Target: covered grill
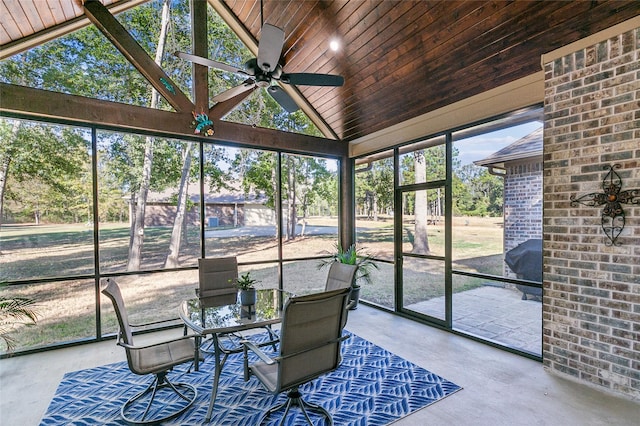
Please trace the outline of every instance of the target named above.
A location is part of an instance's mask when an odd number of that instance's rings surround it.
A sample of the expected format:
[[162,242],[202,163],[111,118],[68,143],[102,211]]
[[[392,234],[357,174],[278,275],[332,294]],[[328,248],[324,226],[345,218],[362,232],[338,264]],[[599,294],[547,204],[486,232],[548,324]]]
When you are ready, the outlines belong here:
[[[530,239],[509,250],[505,255],[505,262],[514,273],[521,279],[538,282],[542,282],[542,239]],[[523,300],[527,300],[527,294],[538,297],[542,297],[542,289],[524,285],[516,285],[519,290],[523,292]]]

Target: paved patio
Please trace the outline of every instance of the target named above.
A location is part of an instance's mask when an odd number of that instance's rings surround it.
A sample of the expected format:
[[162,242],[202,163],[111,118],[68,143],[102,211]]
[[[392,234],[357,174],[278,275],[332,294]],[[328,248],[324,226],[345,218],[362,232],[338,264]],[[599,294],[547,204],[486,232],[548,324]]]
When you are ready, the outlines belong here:
[[[542,304],[538,299],[522,300],[522,293],[515,289],[490,286],[484,286],[475,289],[459,293],[453,294],[453,325],[454,329],[475,335],[541,356],[542,344]],[[436,298],[406,306],[411,310],[441,318],[443,317],[444,298]]]

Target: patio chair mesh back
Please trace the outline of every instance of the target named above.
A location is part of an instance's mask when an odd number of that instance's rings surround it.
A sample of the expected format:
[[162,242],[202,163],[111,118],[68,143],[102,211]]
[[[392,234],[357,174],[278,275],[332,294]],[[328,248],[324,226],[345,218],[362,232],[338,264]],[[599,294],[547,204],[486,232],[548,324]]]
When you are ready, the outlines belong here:
[[213,298],[217,296],[227,296],[235,298],[237,293],[235,281],[238,276],[238,266],[236,257],[226,257],[222,258],[216,258],[198,259],[199,271],[199,292],[198,296],[201,298]]
[[344,264],[339,262],[334,262],[330,267],[325,287],[325,291],[330,291],[338,289],[349,288],[351,287],[358,267],[355,265]]
[[280,360],[278,364],[278,389],[284,390],[301,384],[337,368],[341,360],[340,353],[340,343],[338,339],[342,336],[343,318],[346,314],[345,308],[349,292],[348,288],[329,292],[318,293],[289,299],[284,309],[280,343]]
[[128,318],[127,311],[124,304],[120,289],[115,280],[109,278],[103,281],[101,292],[107,296],[112,302],[119,325],[119,332],[123,342],[128,345],[134,345],[133,341],[132,332]]

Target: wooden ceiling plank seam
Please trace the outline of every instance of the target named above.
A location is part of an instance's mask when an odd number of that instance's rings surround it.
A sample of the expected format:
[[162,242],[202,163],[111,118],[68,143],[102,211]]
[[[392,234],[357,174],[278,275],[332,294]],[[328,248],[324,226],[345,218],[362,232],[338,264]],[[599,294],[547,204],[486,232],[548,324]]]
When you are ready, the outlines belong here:
[[290,1],[279,0],[275,2],[273,1],[265,1],[263,9],[264,16],[263,20],[265,24],[267,23],[275,26],[285,30],[286,35],[286,28],[284,24],[285,10],[291,5]]
[[[314,65],[312,69],[316,72],[323,72],[328,73],[336,68],[335,61],[335,55],[329,55],[327,52],[329,51],[328,46],[330,35],[325,31],[324,26],[317,31],[322,35],[319,37],[312,37],[315,47],[311,51],[307,51],[306,55],[297,55],[297,57],[292,57],[290,61],[294,69],[297,68],[296,61],[300,62],[300,69],[305,64],[313,63]],[[373,9],[369,11],[369,12],[361,22],[360,25],[367,28],[373,27],[367,22],[367,18],[372,14],[379,14],[379,10]],[[320,38],[323,39],[323,43],[318,43],[316,40]],[[325,26],[329,24],[329,20],[325,19],[324,18]],[[320,62],[319,59],[324,57],[325,61]],[[332,64],[327,67],[327,62],[332,62]],[[382,4],[391,4],[390,2]],[[348,35],[344,35],[348,38]]]
[[311,8],[306,8],[305,11],[307,11],[304,18],[304,24],[298,25],[293,28],[288,28],[288,33],[286,33],[285,45],[283,51],[283,56],[285,65],[288,71],[292,69],[300,69],[291,67],[291,58],[299,54],[304,54],[305,46],[315,43],[314,37],[318,36],[324,26],[321,17],[321,13]]
[[[455,58],[459,57],[464,58],[461,60],[467,60],[469,55],[465,52],[459,52],[459,50],[468,50],[468,46],[460,44],[462,45],[459,49],[443,48],[447,55],[451,56],[451,60],[455,60]],[[389,80],[394,76],[392,75],[383,77],[383,80],[371,80],[371,83],[375,82],[377,84],[383,82],[385,82],[384,86],[387,87],[391,84]],[[363,93],[367,88],[359,87],[359,93]],[[441,55],[441,60],[445,63],[447,62],[447,58]],[[430,75],[431,80],[439,76],[432,73]],[[410,74],[416,71],[414,70],[408,70],[404,72]],[[397,71],[393,71],[396,73],[401,73],[401,68]],[[354,114],[360,113],[358,110],[354,110]],[[443,70],[442,73],[448,73],[448,70]],[[405,81],[406,84],[412,84],[408,81]],[[476,53],[475,49],[473,53]]]
[[[296,39],[296,34],[303,34],[303,28],[307,22],[313,22],[315,11],[305,2],[300,2],[294,14],[289,16],[289,21],[285,27],[286,38],[284,47],[283,48],[282,57],[285,61],[285,63],[288,62],[290,57],[296,55],[300,49],[299,45],[304,41]],[[313,3],[317,5],[321,3]]]
[[[377,30],[372,27],[365,30],[365,33],[371,33],[371,35],[366,37],[358,37],[348,43],[349,52],[355,52],[364,47],[368,43],[372,41],[377,34],[383,34],[388,31],[386,30],[393,31],[391,25],[411,10],[411,2],[400,2],[400,4],[395,6],[390,12],[393,16],[388,24],[381,30],[378,28]],[[323,104],[331,101],[325,98],[317,98],[313,96],[309,97],[310,102],[316,104],[316,102],[324,100]],[[350,71],[353,66],[349,60],[349,68],[344,72],[345,78],[348,78],[351,73]],[[322,103],[317,107],[322,109]],[[325,70],[325,72],[330,72],[333,70]],[[367,40],[358,40],[362,38]],[[359,41],[356,45],[355,41]],[[349,37],[350,41],[353,38]],[[351,53],[350,53],[349,57],[351,57]]]
[[[379,51],[392,51],[403,45],[407,40],[411,40],[416,29],[415,22],[419,21],[423,14],[417,13],[415,7],[410,13],[412,17],[406,20],[397,21],[400,28],[388,27],[376,37],[385,41],[379,45],[383,46]],[[387,58],[387,64],[381,64],[380,56],[370,53],[364,49],[360,49],[350,54],[350,67],[358,69],[359,74],[366,75],[368,69],[377,69],[382,68],[391,63]],[[354,85],[348,84],[346,87],[349,97],[361,95]],[[364,79],[358,78],[355,82],[362,83]],[[362,60],[366,60],[367,65],[363,66]],[[388,32],[393,33],[390,37]]]
[[[37,32],[42,30],[48,27],[44,17],[48,12],[48,3],[42,3],[38,9],[33,1],[25,1],[20,3],[20,5],[24,12],[24,14],[33,32]],[[50,21],[49,24],[53,24]]]
[[[283,21],[283,27],[288,29],[295,26],[297,22],[304,22],[304,18],[297,18],[301,13],[306,14],[304,8],[305,2],[293,2],[291,6],[295,8],[295,10],[287,10],[285,14],[285,19],[287,19]],[[282,53],[285,54],[285,52]]]
[[52,26],[56,25],[56,21],[53,15],[54,12],[51,9],[51,5],[50,1],[45,2],[46,7],[39,3],[39,7],[37,7],[38,12],[40,19],[44,25],[45,28],[48,28]]
[[3,29],[6,35],[0,36],[0,40],[7,40],[11,41],[20,39],[23,35],[18,24],[15,19],[12,13],[5,6],[4,2],[0,2],[0,15],[4,18],[0,21],[0,25]]
[[[377,82],[390,76],[399,74],[398,70],[409,62],[411,62],[413,57],[437,57],[437,54],[432,51],[426,52],[421,42],[414,42],[410,43],[402,42],[397,44],[394,48],[389,48],[385,58],[389,65],[394,64],[389,67],[380,67],[373,61],[369,61],[363,70],[371,70],[371,74]],[[435,32],[441,31],[449,25],[447,20],[443,19],[442,22],[438,22],[436,27],[432,30]],[[424,34],[428,33],[428,28],[433,22],[427,27],[423,27],[419,28],[419,33]],[[464,2],[465,7],[473,7],[478,3],[468,2]],[[404,33],[409,37],[411,35]],[[392,55],[390,59],[389,55]]]
[[[330,22],[335,29],[334,31],[339,34],[344,43],[347,43],[344,39],[344,32],[340,30],[340,28],[348,18],[360,8],[367,7],[368,2],[355,2],[356,7],[350,8],[344,7],[340,9],[339,13],[332,17],[324,19]],[[296,44],[292,47],[297,49],[296,55],[292,55],[288,53],[285,55],[287,62],[291,64],[292,68],[298,67],[300,63],[305,62],[303,57],[297,57],[299,51],[301,55],[303,49],[295,48],[300,44],[297,41]],[[299,25],[304,25],[305,20]],[[342,16],[344,12],[346,16]]]
[[252,31],[253,28],[260,29],[260,7],[259,0],[252,2],[247,0],[244,4],[243,9],[246,9],[246,18],[241,20],[245,27],[252,33],[253,37],[257,39],[258,31]]
[[10,37],[6,30],[5,29],[3,25],[0,25],[0,38],[6,39],[10,39]]
[[[543,35],[549,33],[549,28],[554,28],[554,32],[559,31],[564,24],[560,25],[548,25],[546,20],[540,20],[535,14],[531,14],[526,18],[518,21],[519,25],[513,31],[503,25],[499,25],[506,30],[489,42],[483,39],[479,40],[477,46],[481,46],[470,54],[465,56],[460,62],[464,68],[471,67],[476,63],[483,62],[489,59],[494,55],[518,45],[526,43]],[[566,16],[566,11],[560,7],[559,9],[551,10],[543,15],[547,16],[551,16],[555,14],[559,16]],[[531,53],[539,58],[544,52],[540,51]],[[464,50],[462,46],[457,49],[453,52]]]
[[[363,91],[366,91],[369,86],[364,86],[367,80],[359,80],[359,83],[361,83],[355,91],[358,94],[357,97],[363,97]],[[380,82],[380,77],[376,77],[374,73],[374,78],[369,80],[370,84],[375,84]],[[409,58],[414,55],[419,53],[415,53],[408,52],[404,54],[405,58]],[[396,68],[403,65],[403,62],[400,60],[396,60]],[[407,72],[415,72],[419,70],[411,70]],[[394,53],[398,53],[396,50]],[[350,100],[345,100],[348,102]]]
[[13,1],[15,2],[4,3],[9,13],[13,18],[17,25],[22,37],[24,37],[34,32],[35,32],[31,22],[27,17],[27,15],[21,3],[17,1]]
[[[77,5],[75,1],[61,1],[60,4],[65,17],[65,21],[75,18],[83,14],[83,10]],[[64,23],[59,23],[62,24]]]
[[[342,102],[347,103],[347,104],[356,99],[361,99],[366,97],[360,87],[368,87],[372,84],[378,82],[373,78],[363,77],[353,79],[349,83],[345,85],[343,92],[341,93],[342,97]],[[360,74],[367,75],[364,71],[360,70]],[[379,62],[376,67],[383,67]]]
[[58,25],[62,24],[67,21],[67,17],[61,4],[60,0],[48,0],[49,8],[51,12],[54,21],[54,25]]
[[[551,32],[545,30],[537,35],[539,40],[535,40],[533,36],[521,43],[511,46],[507,50],[502,50],[469,68],[458,71],[449,76],[452,82],[468,81],[461,72],[478,76],[478,81],[485,79],[498,78],[506,82],[513,81],[537,71],[540,65],[527,60],[531,58],[531,49],[527,44],[533,42],[539,46],[547,46],[553,43],[560,33],[574,32],[572,37],[561,35],[562,40],[578,39],[583,37],[585,32],[575,29],[580,21],[584,24],[584,19],[580,18],[574,14],[569,18],[578,21],[574,24],[561,18],[567,15],[565,11],[557,10],[553,13],[558,18],[557,26],[562,29]],[[598,28],[593,28],[585,30],[591,34],[613,25],[619,20],[611,17],[610,9],[601,4],[597,12],[592,7],[588,12],[593,23],[598,24]],[[513,66],[513,69],[506,69],[484,64],[490,62],[497,64],[507,63],[507,59],[519,66]],[[474,93],[467,91],[454,98],[459,100],[473,95]],[[410,110],[423,102],[416,100],[415,105],[410,101],[407,106]],[[478,93],[488,88],[481,88],[474,91]],[[454,88],[460,89],[458,82]],[[612,22],[607,21],[608,15]],[[529,62],[528,66],[522,66]],[[555,21],[551,18],[550,23]]]
[[[442,91],[452,95],[448,100],[438,93],[433,97],[434,101],[428,104],[417,98],[407,100],[406,109],[423,114],[476,95],[485,91],[489,90],[493,87],[486,83],[496,76],[489,67],[484,67],[476,85],[468,85],[468,87],[460,87],[459,81],[464,81],[464,76],[452,76],[451,83],[443,84]],[[406,114],[392,118],[387,118],[376,122],[376,126],[377,130],[381,130],[394,124],[412,118],[413,114]],[[516,73],[511,74],[505,81],[507,83],[532,74],[535,70],[519,68]],[[520,56],[524,58],[528,56],[528,51],[523,51]],[[362,133],[360,128],[360,135]]]

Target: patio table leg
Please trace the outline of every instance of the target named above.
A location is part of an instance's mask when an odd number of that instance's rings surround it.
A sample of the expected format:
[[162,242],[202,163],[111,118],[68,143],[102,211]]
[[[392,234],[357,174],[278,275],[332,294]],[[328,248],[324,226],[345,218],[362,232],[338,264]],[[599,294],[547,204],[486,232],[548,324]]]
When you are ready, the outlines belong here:
[[210,422],[215,401],[217,393],[217,389],[222,367],[220,358],[221,354],[217,333],[214,333],[212,337],[213,339],[214,349],[215,363],[213,384],[211,394],[209,407],[205,418],[205,422]]
[[194,371],[199,371],[199,364],[200,346],[202,342],[202,337],[201,335],[197,335],[194,339],[195,343],[194,358]]

